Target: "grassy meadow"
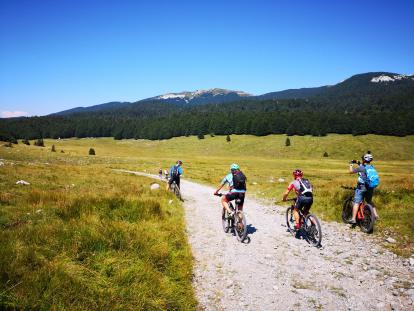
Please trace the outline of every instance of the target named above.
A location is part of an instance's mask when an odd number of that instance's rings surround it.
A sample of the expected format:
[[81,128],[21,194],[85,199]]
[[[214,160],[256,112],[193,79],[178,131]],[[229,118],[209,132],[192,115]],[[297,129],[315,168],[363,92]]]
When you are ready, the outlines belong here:
[[[43,148],[19,144],[13,148],[0,147],[0,157],[5,164],[0,167],[0,309],[69,310],[194,310],[197,305],[191,283],[192,273],[192,257],[185,233],[183,211],[179,202],[169,193],[163,190],[151,191],[149,187],[153,180],[141,177],[117,173],[87,157],[78,157],[65,153],[51,153],[50,146]],[[15,185],[18,180],[28,181],[31,185]]]
[[[232,135],[229,144],[225,136],[207,137],[201,140],[194,137],[182,137],[159,141],[135,140],[116,140],[112,138],[45,140],[46,147],[27,146],[20,143],[12,148],[0,147],[0,158],[7,164],[0,167],[0,268],[1,274],[0,301],[2,308],[69,309],[194,309],[196,304],[191,285],[192,257],[186,238],[181,206],[171,195],[162,189],[156,192],[149,191],[150,179],[113,172],[114,167],[157,174],[159,167],[167,168],[178,159],[184,160],[184,178],[215,186],[226,173],[231,163],[238,163],[247,176],[249,194],[279,202],[295,168],[302,169],[315,186],[315,201],[312,211],[323,219],[340,222],[342,200],[349,192],[340,189],[340,185],[355,185],[357,176],[348,174],[348,160],[359,158],[367,150],[371,150],[375,159],[374,164],[379,172],[381,181],[374,197],[381,219],[376,224],[375,237],[392,236],[398,243],[386,245],[397,253],[405,256],[412,255],[414,248],[414,136],[405,137],[333,135],[322,137],[290,137],[291,146],[285,147],[286,135],[273,135],[262,137]],[[31,182],[29,186],[19,186],[14,183],[21,179]],[[96,150],[96,156],[88,156],[90,146]],[[53,143],[58,152],[50,152]],[[325,151],[329,157],[322,157]]]

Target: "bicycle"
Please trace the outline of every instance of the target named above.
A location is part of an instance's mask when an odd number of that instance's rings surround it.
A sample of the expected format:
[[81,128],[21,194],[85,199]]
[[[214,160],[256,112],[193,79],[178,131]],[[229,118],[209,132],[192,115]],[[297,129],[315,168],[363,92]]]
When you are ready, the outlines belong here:
[[[309,213],[305,216],[303,213],[302,209],[298,209],[299,215],[300,228],[297,231],[295,228],[295,222],[293,214],[294,206],[295,208],[295,202],[289,207],[287,208],[286,213],[286,221],[287,227],[289,232],[295,235],[300,231],[304,233],[304,236],[308,243],[309,243],[313,246],[317,247],[321,245],[322,237],[322,232],[320,223],[318,219],[315,215]],[[289,199],[288,201],[296,202],[296,199]]]
[[[364,233],[372,233],[374,228],[375,218],[373,210],[373,207],[369,204],[363,201],[359,204],[356,219],[356,223]],[[353,199],[354,197],[352,193],[343,201],[342,215],[342,219],[344,223],[348,223],[352,218],[353,205],[354,205]],[[356,191],[356,188],[354,187],[341,186],[341,188],[348,190]]]
[[[247,223],[246,218],[242,210],[239,209],[239,204],[240,206],[241,200],[236,198],[235,203],[235,208],[232,203],[233,202],[229,202],[229,208],[234,212],[232,216],[229,216],[227,209],[223,209],[222,214],[222,225],[224,233],[234,232],[236,236],[238,241],[242,242],[246,239],[247,235]],[[216,196],[222,197],[224,194],[219,192]]]
[[176,180],[173,180],[170,186],[170,189],[176,196],[180,201],[183,201],[181,194],[180,188],[178,186],[175,181]]

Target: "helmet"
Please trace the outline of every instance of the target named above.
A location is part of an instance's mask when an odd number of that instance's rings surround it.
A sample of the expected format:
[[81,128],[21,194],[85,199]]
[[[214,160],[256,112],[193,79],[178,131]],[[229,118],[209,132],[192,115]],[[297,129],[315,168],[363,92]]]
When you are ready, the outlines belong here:
[[295,178],[300,177],[304,176],[303,175],[303,172],[299,169],[297,169],[293,171],[293,175]]
[[180,165],[182,165],[183,162],[180,160],[179,159],[176,163]]
[[363,161],[367,162],[371,162],[373,159],[373,158],[372,154],[368,153],[366,154],[362,157]]
[[230,168],[232,170],[239,170],[240,169],[239,165],[233,163]]

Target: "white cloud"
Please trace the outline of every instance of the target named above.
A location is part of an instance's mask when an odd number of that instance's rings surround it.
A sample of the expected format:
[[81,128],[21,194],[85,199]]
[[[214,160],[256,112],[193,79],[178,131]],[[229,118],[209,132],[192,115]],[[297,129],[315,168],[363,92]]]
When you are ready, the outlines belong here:
[[3,118],[7,118],[23,116],[28,116],[29,114],[28,112],[22,111],[1,111],[0,113],[0,117]]

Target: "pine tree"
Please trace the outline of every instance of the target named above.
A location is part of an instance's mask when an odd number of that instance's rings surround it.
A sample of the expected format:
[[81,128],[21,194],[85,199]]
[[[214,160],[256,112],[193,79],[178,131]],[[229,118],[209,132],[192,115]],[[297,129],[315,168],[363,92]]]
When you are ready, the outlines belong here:
[[291,144],[290,138],[288,137],[287,137],[285,142],[285,146],[290,146]]
[[227,135],[226,137],[226,141],[228,142],[232,142],[231,141],[230,135]]
[[41,147],[45,147],[44,143],[43,138],[40,138],[38,139],[34,142],[35,147],[36,146]]
[[328,153],[325,151],[323,155],[323,157],[329,157]]
[[203,134],[199,134],[197,135],[198,139],[204,139],[205,138]]
[[51,148],[52,153],[53,152],[56,152],[56,149],[54,143]]
[[95,155],[95,151],[94,148],[90,148],[89,151],[89,155]]

